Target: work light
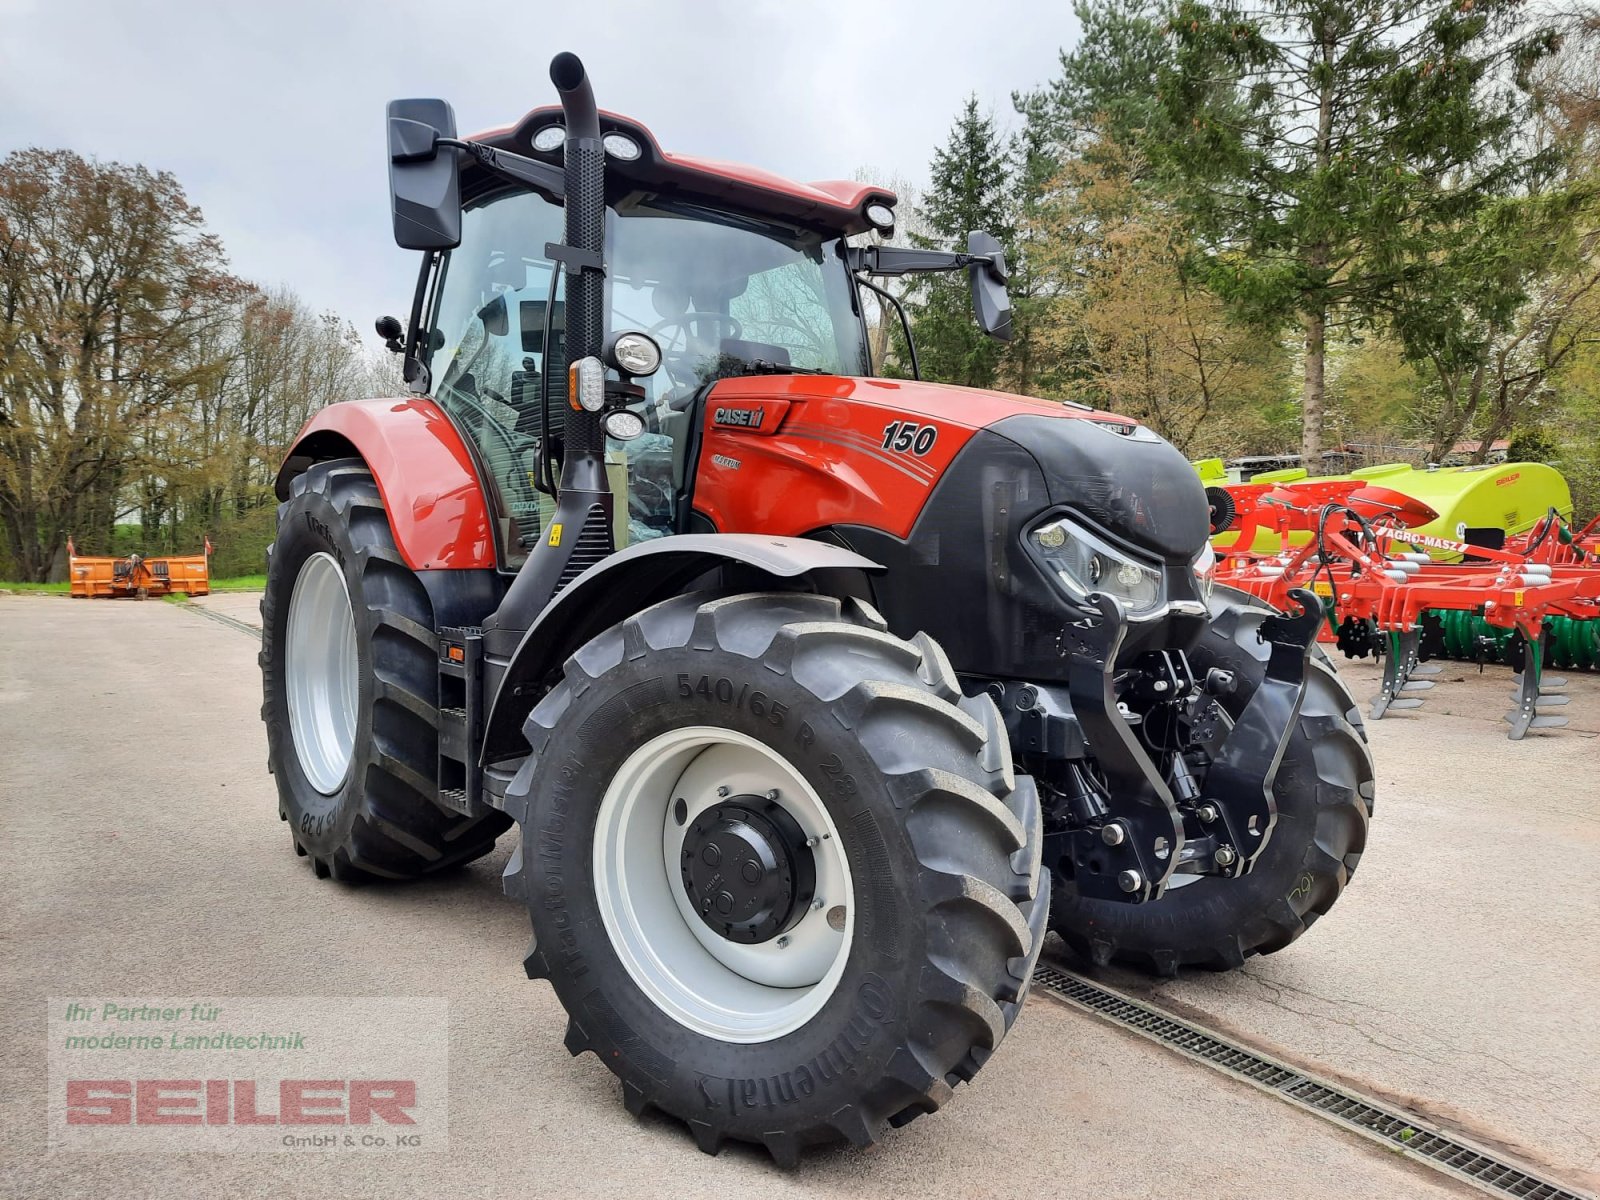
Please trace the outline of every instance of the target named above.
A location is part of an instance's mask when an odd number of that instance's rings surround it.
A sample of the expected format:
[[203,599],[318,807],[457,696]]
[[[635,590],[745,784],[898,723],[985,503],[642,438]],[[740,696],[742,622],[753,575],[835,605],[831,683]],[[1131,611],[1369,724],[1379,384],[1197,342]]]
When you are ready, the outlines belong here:
[[602,141],[603,148],[607,155],[621,161],[634,161],[640,157],[641,151],[639,144],[628,135],[617,132],[613,132],[605,135]]
[[614,335],[606,347],[605,354],[606,360],[621,373],[631,377],[643,377],[651,375],[660,367],[662,355],[660,348],[653,338],[641,332],[630,331]]
[[604,367],[598,358],[590,356],[576,361],[569,369],[569,403],[573,408],[591,412],[599,412],[605,405]]
[[636,414],[623,409],[617,409],[607,415],[603,423],[607,436],[620,441],[630,441],[644,433],[644,421]]

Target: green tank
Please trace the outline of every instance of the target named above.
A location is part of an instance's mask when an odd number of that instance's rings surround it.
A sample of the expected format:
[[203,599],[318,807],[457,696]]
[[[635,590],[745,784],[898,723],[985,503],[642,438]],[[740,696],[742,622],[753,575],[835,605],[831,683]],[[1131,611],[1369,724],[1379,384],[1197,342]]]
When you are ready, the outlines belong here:
[[[1442,539],[1462,540],[1469,529],[1502,529],[1509,538],[1529,531],[1554,508],[1569,523],[1573,512],[1570,490],[1562,474],[1544,463],[1522,462],[1470,466],[1420,469],[1407,464],[1385,464],[1362,468],[1345,475],[1322,477],[1331,480],[1359,480],[1388,488],[1428,505],[1439,515],[1435,520],[1418,527],[1417,532]],[[1193,464],[1206,486],[1222,486],[1231,481],[1221,459],[1205,459]],[[1302,467],[1253,474],[1249,482],[1291,484],[1310,477]],[[1276,535],[1264,531],[1257,534],[1254,549],[1270,552],[1278,544]],[[1441,561],[1458,561],[1461,555],[1430,548],[1429,553]],[[1232,544],[1234,537],[1224,532],[1215,541],[1219,546]],[[1310,535],[1291,535],[1293,543],[1302,544]]]

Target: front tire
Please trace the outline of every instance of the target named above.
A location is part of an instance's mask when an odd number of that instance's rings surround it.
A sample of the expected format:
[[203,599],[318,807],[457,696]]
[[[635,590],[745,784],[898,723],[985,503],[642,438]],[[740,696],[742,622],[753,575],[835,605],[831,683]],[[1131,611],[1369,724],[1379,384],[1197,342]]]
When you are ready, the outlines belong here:
[[[522,844],[507,869],[507,891],[528,903],[535,935],[526,970],[551,981],[569,1015],[568,1050],[593,1052],[622,1080],[624,1104],[636,1114],[652,1107],[683,1120],[707,1153],[731,1139],[764,1144],[779,1162],[791,1163],[805,1146],[840,1139],[867,1146],[884,1127],[937,1109],[997,1048],[1022,1002],[1042,938],[1049,880],[1040,876],[1039,806],[1030,780],[1014,778],[1005,736],[990,700],[962,697],[942,651],[928,639],[897,640],[865,604],[812,595],[681,596],[649,609],[589,642],[567,662],[563,682],[535,708],[524,729],[532,750],[506,795],[507,808],[522,825]],[[771,910],[750,904],[701,917],[694,900],[721,902],[722,877],[694,876],[687,865],[705,843],[688,841],[723,819],[764,828],[761,844],[783,842],[783,820],[765,805],[782,806],[796,826],[783,854],[739,856],[753,887],[770,885],[752,859],[774,862],[797,892]]]
[[499,811],[463,817],[437,805],[437,654],[432,603],[420,580],[399,555],[374,478],[360,459],[319,462],[293,481],[291,498],[280,507],[276,539],[268,551],[268,578],[261,605],[263,690],[269,761],[296,852],[311,859],[315,875],[357,882],[373,877],[397,879],[420,876],[471,861],[488,852],[510,821]]
[[[1320,649],[1307,662],[1307,691],[1273,785],[1279,815],[1271,838],[1251,872],[1236,880],[1204,875],[1167,890],[1155,903],[1135,905],[1082,897],[1070,881],[1056,881],[1051,925],[1076,953],[1099,966],[1114,962],[1167,978],[1186,965],[1223,971],[1241,966],[1248,957],[1284,949],[1330,909],[1349,882],[1364,850],[1374,797],[1374,768],[1357,704]],[[1264,676],[1269,647],[1258,638],[1260,623],[1271,612],[1242,592],[1218,587],[1212,621],[1189,657],[1199,676],[1214,666],[1235,672],[1241,686],[1223,702],[1236,718]]]

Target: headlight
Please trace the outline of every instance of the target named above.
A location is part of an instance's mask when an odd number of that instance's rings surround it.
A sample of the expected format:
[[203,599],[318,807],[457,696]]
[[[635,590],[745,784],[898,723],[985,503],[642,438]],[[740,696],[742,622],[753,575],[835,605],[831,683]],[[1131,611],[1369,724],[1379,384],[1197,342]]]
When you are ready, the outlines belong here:
[[1104,592],[1117,598],[1133,617],[1149,615],[1163,607],[1166,599],[1164,579],[1160,570],[1134,559],[1069,519],[1058,519],[1038,527],[1028,535],[1036,555],[1054,573],[1074,599],[1086,601],[1091,592]]
[[653,338],[641,332],[629,331],[613,335],[607,344],[604,354],[606,360],[622,374],[635,378],[652,375],[660,366],[662,357],[659,345]]
[[1215,586],[1217,569],[1217,561],[1214,548],[1208,540],[1193,564],[1197,590],[1201,600],[1209,603]]

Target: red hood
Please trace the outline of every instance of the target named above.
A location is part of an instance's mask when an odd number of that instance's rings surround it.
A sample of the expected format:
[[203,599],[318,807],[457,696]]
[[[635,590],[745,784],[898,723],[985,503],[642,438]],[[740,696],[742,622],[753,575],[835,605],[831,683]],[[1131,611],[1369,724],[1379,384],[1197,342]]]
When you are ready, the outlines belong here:
[[1023,414],[1094,420],[1119,425],[1137,425],[1133,418],[1069,403],[1025,397],[992,390],[912,380],[805,375],[781,376],[745,376],[726,379],[717,384],[712,402],[766,398],[820,401],[829,399],[863,402],[919,417],[924,417],[974,430],[985,428],[1006,417]]

